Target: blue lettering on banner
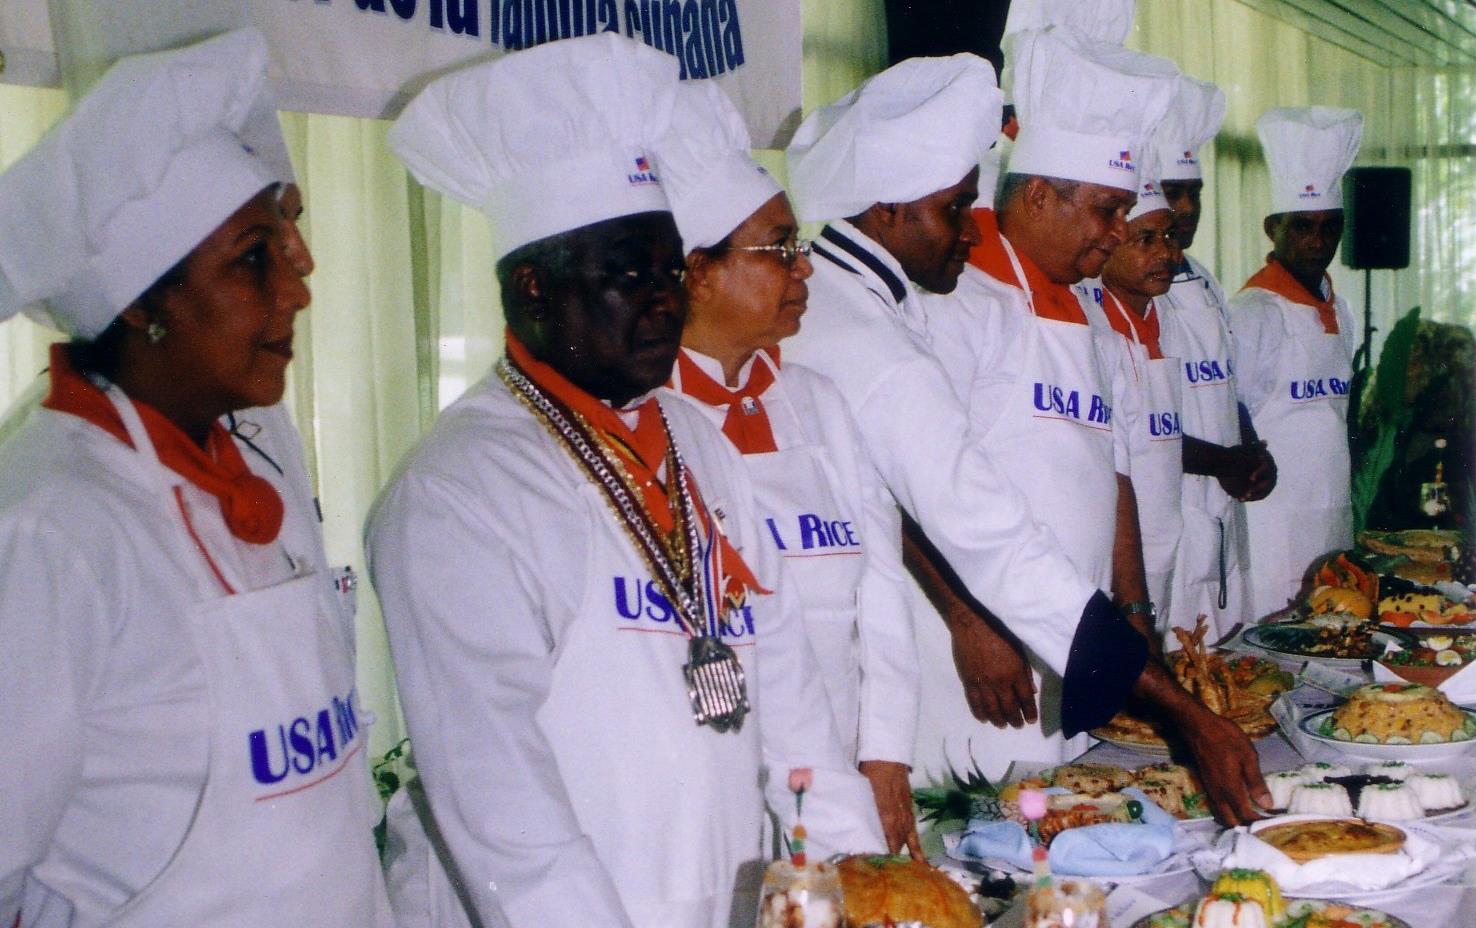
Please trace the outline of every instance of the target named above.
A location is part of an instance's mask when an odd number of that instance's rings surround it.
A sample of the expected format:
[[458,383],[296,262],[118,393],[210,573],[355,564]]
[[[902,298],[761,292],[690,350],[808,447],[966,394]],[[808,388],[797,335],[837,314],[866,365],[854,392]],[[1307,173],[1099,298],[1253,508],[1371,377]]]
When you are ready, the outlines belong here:
[[355,689],[342,698],[333,697],[329,704],[313,712],[252,731],[248,736],[248,753],[253,777],[259,784],[270,785],[282,782],[290,776],[305,777],[339,758],[360,733],[356,706],[357,694]]
[[1148,417],[1150,433],[1153,437],[1164,438],[1182,437],[1179,413],[1175,412],[1150,413]]
[[[654,580],[646,578],[614,576],[612,580],[612,603],[619,627],[670,632],[676,634],[684,634],[677,622],[675,608],[670,599],[664,595]],[[719,623],[721,638],[735,640],[751,636],[753,632],[753,619],[746,605],[738,610],[742,618],[737,622],[732,612]]]
[[[422,15],[428,28],[470,38],[481,38],[484,8],[488,42],[512,52],[557,40],[606,32],[622,32],[678,59],[681,80],[717,77],[745,64],[744,43],[737,0],[353,0],[359,11],[384,14],[391,10],[401,21],[410,22]],[[316,0],[321,5],[333,0]]]
[[1223,364],[1217,359],[1210,359],[1188,360],[1184,362],[1186,378],[1190,384],[1220,382],[1227,381],[1233,374],[1233,368],[1230,359],[1226,358]]
[[774,518],[765,519],[778,550],[788,551],[795,547],[794,542],[798,540],[797,550],[828,552],[832,549],[854,549],[859,553],[862,543],[854,524],[851,520],[832,519],[813,513],[802,513],[796,517],[794,525],[795,533],[788,536],[790,540],[786,542],[785,535]]

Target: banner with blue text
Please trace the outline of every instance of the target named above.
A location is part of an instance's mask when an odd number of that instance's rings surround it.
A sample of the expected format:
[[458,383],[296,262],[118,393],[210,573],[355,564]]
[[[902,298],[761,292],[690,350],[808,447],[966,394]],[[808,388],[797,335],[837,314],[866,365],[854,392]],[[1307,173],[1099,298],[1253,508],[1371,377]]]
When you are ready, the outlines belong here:
[[607,31],[628,35],[678,58],[684,79],[716,79],[745,116],[757,147],[781,147],[799,121],[802,47],[800,0],[128,0],[106,3],[81,0],[4,0],[0,14],[0,50],[10,63],[0,74],[0,81],[54,85],[61,76],[72,90],[91,82],[109,62],[133,52],[170,47],[249,22],[264,31],[273,50],[272,75],[282,109],[367,117],[391,118],[428,80],[460,64],[488,59],[553,40]]

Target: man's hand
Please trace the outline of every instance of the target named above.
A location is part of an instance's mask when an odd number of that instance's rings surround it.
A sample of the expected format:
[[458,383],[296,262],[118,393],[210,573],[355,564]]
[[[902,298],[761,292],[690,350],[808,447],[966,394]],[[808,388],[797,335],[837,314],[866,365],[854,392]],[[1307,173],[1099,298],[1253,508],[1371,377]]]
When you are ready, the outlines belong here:
[[870,782],[886,840],[889,853],[896,854],[905,846],[915,859],[924,859],[917,831],[908,767],[900,763],[876,760],[866,760],[859,763],[858,769]]
[[1035,700],[1035,688],[1030,668],[1019,648],[988,625],[981,617],[971,614],[952,616],[948,623],[951,634],[954,660],[970,709],[976,718],[1002,728],[1008,725],[1017,729],[1036,722],[1038,717]]
[[1202,707],[1202,718],[1180,725],[1178,732],[1188,748],[1208,796],[1210,806],[1216,820],[1226,827],[1250,823],[1264,815],[1255,808],[1270,808],[1272,800],[1260,772],[1258,755],[1250,740],[1237,724]]
[[1274,459],[1270,453],[1265,442],[1258,441],[1248,446],[1254,456],[1255,466],[1248,478],[1246,494],[1240,499],[1244,502],[1251,502],[1263,499],[1270,494],[1276,485],[1278,472]]
[[1206,791],[1215,818],[1223,825],[1230,826],[1249,823],[1260,817],[1255,807],[1270,809],[1272,799],[1260,773],[1258,756],[1249,739],[1236,724],[1215,714],[1182,687],[1165,668],[1150,662],[1134,687],[1134,696],[1150,705],[1157,714],[1171,725],[1174,731],[1186,745]]

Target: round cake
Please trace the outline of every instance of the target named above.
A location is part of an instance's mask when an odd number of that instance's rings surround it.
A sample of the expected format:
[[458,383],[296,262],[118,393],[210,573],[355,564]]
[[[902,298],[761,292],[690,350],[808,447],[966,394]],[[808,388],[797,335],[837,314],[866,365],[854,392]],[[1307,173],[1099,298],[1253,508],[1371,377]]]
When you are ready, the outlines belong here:
[[1396,780],[1403,781],[1415,774],[1417,770],[1403,761],[1393,760],[1365,765],[1364,772],[1371,776],[1381,776]]
[[1273,809],[1287,809],[1290,804],[1292,795],[1296,788],[1310,781],[1301,770],[1292,770],[1271,773],[1266,775],[1264,779],[1271,793]]
[[1195,928],[1270,928],[1271,923],[1260,904],[1235,894],[1216,895],[1211,894],[1200,900],[1195,912],[1192,924]]
[[1372,820],[1395,821],[1423,818],[1425,810],[1414,790],[1408,783],[1400,783],[1373,784],[1364,788],[1361,793],[1357,813],[1359,817]]
[[1330,778],[1347,776],[1351,774],[1351,769],[1343,765],[1324,762],[1315,762],[1303,765],[1299,770],[1305,777],[1307,782],[1319,782]]
[[1418,774],[1409,778],[1407,783],[1412,788],[1426,812],[1437,812],[1451,810],[1465,805],[1466,799],[1457,780],[1449,774]]
[[1380,683],[1363,686],[1354,691],[1347,702],[1335,710],[1325,728],[1324,733],[1341,740],[1388,744],[1431,744],[1470,739],[1476,731],[1476,723],[1436,689],[1412,683]]
[[1288,812],[1294,814],[1317,814],[1337,817],[1351,815],[1353,810],[1347,790],[1339,784],[1318,782],[1302,784],[1293,791],[1288,807]]

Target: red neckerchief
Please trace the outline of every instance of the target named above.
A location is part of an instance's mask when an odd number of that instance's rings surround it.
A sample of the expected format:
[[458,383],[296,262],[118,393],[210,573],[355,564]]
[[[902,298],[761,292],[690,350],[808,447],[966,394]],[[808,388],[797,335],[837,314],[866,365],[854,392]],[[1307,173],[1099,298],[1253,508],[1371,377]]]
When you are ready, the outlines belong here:
[[[134,405],[161,463],[200,489],[218,498],[227,528],[237,539],[254,544],[265,544],[276,540],[284,517],[283,502],[275,487],[266,479],[250,471],[229,432],[217,422],[211,425],[203,450],[167,418],[147,404],[134,400]],[[50,389],[42,405],[51,410],[76,416],[100,428],[127,445],[134,447],[120,414],[102,390],[73,368],[65,345],[54,344],[50,353]]]
[[1112,300],[1116,302],[1120,311],[1109,311],[1105,313],[1112,329],[1130,341],[1142,344],[1146,349],[1150,360],[1163,359],[1160,343],[1161,331],[1160,322],[1153,300],[1149,302],[1144,316],[1140,317],[1130,309],[1106,287],[1103,283],[1104,300]]
[[[742,454],[772,453],[778,450],[768,415],[761,399],[762,394],[776,381],[773,368],[761,358],[755,357],[751,365],[747,382],[737,389],[731,389],[708,375],[683,349],[677,357],[677,377],[671,382],[674,387],[679,383],[680,391],[709,406],[727,410],[722,427],[723,433]],[[779,350],[775,347],[764,350],[773,359],[774,366],[779,365]]]
[[[505,333],[508,358],[536,385],[568,409],[579,414],[618,454],[640,488],[644,508],[654,524],[668,534],[677,526],[670,495],[664,482],[657,477],[657,471],[666,458],[669,445],[668,437],[657,400],[653,396],[637,406],[637,425],[632,430],[612,408],[575,385],[552,367],[535,359],[510,330]],[[715,577],[717,587],[730,602],[742,604],[745,591],[767,594],[743,559],[724,534],[713,528],[694,475],[688,472],[694,508],[700,517],[705,517],[718,538],[713,550],[722,575]]]
[[1252,276],[1241,289],[1258,288],[1272,292],[1293,303],[1315,309],[1326,334],[1334,335],[1340,333],[1331,281],[1325,274],[1329,296],[1325,299],[1312,293],[1272,256],[1268,254],[1266,265]]
[[1019,281],[1005,248],[995,212],[991,209],[975,208],[972,213],[981,233],[981,242],[971,250],[968,262],[1001,282],[1023,291],[1028,283],[1035,314],[1040,317],[1065,322],[1087,325],[1088,320],[1076,296],[1069,286],[1053,282],[1020,250],[1016,248],[1016,254],[1027,280]]

